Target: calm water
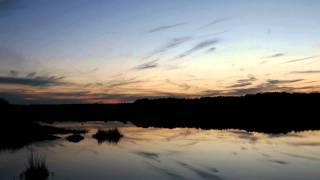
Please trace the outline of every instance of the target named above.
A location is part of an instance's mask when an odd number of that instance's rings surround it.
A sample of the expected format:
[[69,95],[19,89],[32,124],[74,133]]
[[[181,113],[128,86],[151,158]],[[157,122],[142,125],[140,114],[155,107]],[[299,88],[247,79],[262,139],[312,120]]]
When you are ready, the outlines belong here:
[[[309,131],[284,135],[270,135],[258,133],[249,133],[238,130],[205,130],[178,128],[174,129],[146,128],[139,128],[129,124],[125,125],[117,122],[104,123],[100,122],[84,123],[61,123],[55,125],[61,127],[84,128],[89,130],[84,140],[78,143],[71,143],[63,138],[55,141],[37,143],[17,151],[0,151],[0,180],[18,179],[19,175],[25,168],[28,157],[32,151],[45,156],[48,168],[53,174],[50,179],[65,180],[78,180],[133,179],[137,180],[146,179],[162,180],[169,179],[239,179],[248,180],[252,179],[295,180],[313,180],[320,179],[320,131]],[[99,144],[92,136],[99,129],[108,129],[117,126],[124,136],[117,144],[107,142]]]

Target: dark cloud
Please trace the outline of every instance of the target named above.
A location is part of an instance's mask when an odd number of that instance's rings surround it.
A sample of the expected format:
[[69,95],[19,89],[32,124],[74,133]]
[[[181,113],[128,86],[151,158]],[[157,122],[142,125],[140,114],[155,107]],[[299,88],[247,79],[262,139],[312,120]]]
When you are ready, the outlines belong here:
[[319,74],[320,72],[320,70],[310,70],[308,71],[295,71],[289,72],[292,74]]
[[36,86],[47,86],[63,84],[63,83],[59,81],[65,77],[61,77],[51,76],[49,77],[44,77],[28,78],[10,77],[0,77],[0,84],[10,84],[19,85]]
[[188,24],[186,23],[176,23],[178,24],[165,25],[154,28],[146,32],[149,34],[163,31],[174,28]]
[[319,56],[311,56],[309,57],[308,57],[297,59],[290,60],[284,63],[293,63],[297,62],[304,61],[316,58]]
[[143,70],[156,68],[158,67],[158,63],[156,63],[160,60],[154,60],[146,63],[144,63],[133,68],[135,70]]
[[210,40],[206,40],[202,42],[199,43],[189,50],[181,54],[177,57],[175,58],[178,59],[183,58],[192,54],[197,51],[201,50],[205,48],[207,48],[213,45],[218,43],[220,41],[216,39],[212,39]]

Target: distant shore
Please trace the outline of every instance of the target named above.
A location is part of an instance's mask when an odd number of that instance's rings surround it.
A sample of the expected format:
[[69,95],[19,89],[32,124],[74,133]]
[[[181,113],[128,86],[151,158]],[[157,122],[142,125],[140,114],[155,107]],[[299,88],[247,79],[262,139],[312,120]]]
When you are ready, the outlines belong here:
[[39,121],[43,122],[64,121],[120,121],[125,122],[129,121],[140,127],[160,127],[169,128],[184,127],[208,129],[228,129],[232,128],[271,133],[284,133],[292,131],[312,130],[316,130],[320,129],[319,115],[320,93],[312,93],[308,94],[304,93],[264,93],[260,94],[232,97],[207,97],[196,99],[178,99],[174,98],[154,99],[144,99],[138,100],[133,103],[119,104],[80,104],[58,105],[11,105],[3,103],[1,106],[2,121],[13,121],[18,122]]

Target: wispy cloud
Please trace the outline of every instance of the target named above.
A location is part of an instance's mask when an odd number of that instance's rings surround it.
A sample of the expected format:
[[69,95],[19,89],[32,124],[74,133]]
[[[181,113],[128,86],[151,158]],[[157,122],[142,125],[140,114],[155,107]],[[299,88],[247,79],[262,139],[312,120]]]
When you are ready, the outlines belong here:
[[206,52],[206,54],[208,54],[212,53],[216,51],[216,47],[211,47],[213,48],[209,48]]
[[156,60],[155,60],[141,64],[133,68],[133,70],[143,70],[157,68],[159,64],[157,62],[160,60],[158,59]]
[[252,82],[257,80],[258,79],[252,76],[248,77],[250,78],[243,79],[239,79],[238,82],[239,83]]
[[148,34],[159,32],[174,28],[188,24],[186,23],[176,23],[178,24],[165,25],[154,28],[147,31]]
[[240,88],[252,85],[252,81],[253,82],[257,80],[255,77],[251,76],[251,77],[244,79],[240,79],[237,81],[238,82],[228,87],[229,88]]
[[297,59],[290,60],[284,63],[292,63],[304,61],[313,59],[319,57],[317,56],[310,56],[308,57]]
[[273,54],[269,56],[263,57],[265,59],[270,59],[282,57],[286,55],[285,53],[275,53],[277,54]]
[[144,58],[145,59],[147,59],[155,55],[166,52],[183,44],[193,39],[192,38],[191,36],[184,36],[186,37],[182,37],[174,38],[170,40],[164,45],[158,49],[157,49],[151,53],[151,54]]
[[14,70],[10,70],[9,72],[9,76],[12,77],[17,77],[19,74],[19,72]]
[[295,79],[293,80],[268,80],[267,83],[270,84],[274,85],[283,84],[293,83],[302,81],[305,79]]
[[231,18],[224,17],[226,18],[221,18],[215,19],[209,23],[201,27],[200,28],[200,29],[207,28],[214,25],[224,22],[230,19]]
[[276,80],[272,79],[274,80],[268,80],[265,82],[257,85],[253,87],[247,88],[238,88],[234,89],[230,92],[228,92],[228,94],[233,95],[240,95],[253,94],[265,92],[282,91],[291,92],[295,90],[297,90],[297,88],[290,86],[286,86],[289,84],[290,84],[303,81],[304,79],[285,80]]
[[227,88],[235,88],[244,87],[252,85],[252,83],[248,82],[244,82],[242,83],[238,83],[230,86]]
[[319,74],[320,72],[320,70],[309,70],[307,71],[293,71],[289,73],[291,74]]
[[26,76],[26,78],[32,78],[36,76],[37,72],[31,72],[32,73],[28,73]]
[[191,88],[192,87],[188,84],[184,83],[177,83],[172,81],[168,79],[166,79],[165,82],[172,85],[176,86],[185,90],[187,90]]
[[192,54],[195,52],[196,52],[205,48],[207,48],[213,45],[218,43],[220,41],[216,39],[212,39],[210,40],[206,40],[202,42],[199,43],[189,50],[177,56],[176,59],[178,59],[183,58]]
[[59,77],[51,76],[49,77],[43,77],[29,78],[11,77],[0,77],[0,84],[10,84],[19,85],[36,86],[49,86],[63,84],[60,80],[61,80],[65,77]]
[[135,84],[141,83],[146,81],[138,80],[134,79],[136,78],[130,78],[132,79],[124,80],[115,80],[107,82],[106,85],[108,88],[112,88],[124,86]]
[[65,96],[63,98],[59,98],[53,97],[49,95],[45,94],[34,94],[26,92],[20,91],[19,89],[19,92],[9,91],[11,92],[0,92],[0,97],[5,99],[14,104],[66,104],[83,103],[85,102],[81,100],[77,97],[69,97],[66,93]]

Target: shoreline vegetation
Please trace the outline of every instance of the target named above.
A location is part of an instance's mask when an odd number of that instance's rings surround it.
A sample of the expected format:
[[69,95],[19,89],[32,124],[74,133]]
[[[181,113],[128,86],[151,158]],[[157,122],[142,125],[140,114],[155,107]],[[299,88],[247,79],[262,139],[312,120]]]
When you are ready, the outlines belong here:
[[47,180],[53,173],[50,172],[47,166],[45,157],[33,152],[32,151],[28,159],[26,168],[20,175],[20,180]]
[[294,131],[315,130],[320,130],[319,113],[320,93],[314,93],[308,94],[296,93],[292,94],[286,93],[264,93],[262,94],[251,95],[236,97],[211,97],[195,99],[184,99],[168,98],[151,100],[147,99],[138,100],[132,103],[120,104],[80,104],[58,105],[11,105],[4,100],[0,100],[1,127],[0,130],[0,150],[13,149],[18,149],[34,142],[46,140],[53,140],[58,138],[55,134],[79,134],[86,132],[83,130],[74,130],[52,127],[48,125],[40,125],[39,122],[51,123],[52,122],[73,121],[77,122],[94,121],[113,121],[130,122],[139,127],[149,127],[172,128],[182,127],[208,129],[239,129],[267,133],[286,133]]
[[54,127],[47,125],[42,125],[36,122],[29,122],[25,121],[17,122],[18,121],[8,122],[1,122],[0,133],[0,151],[8,150],[13,151],[18,150],[35,142],[47,141],[61,139],[56,135],[69,134],[81,134],[86,133],[86,130],[76,129],[67,129]]

